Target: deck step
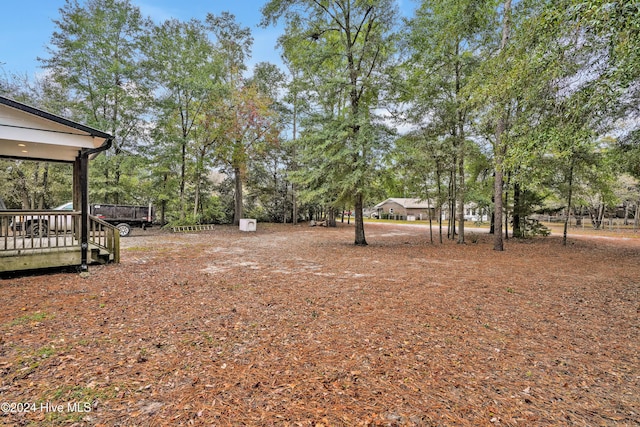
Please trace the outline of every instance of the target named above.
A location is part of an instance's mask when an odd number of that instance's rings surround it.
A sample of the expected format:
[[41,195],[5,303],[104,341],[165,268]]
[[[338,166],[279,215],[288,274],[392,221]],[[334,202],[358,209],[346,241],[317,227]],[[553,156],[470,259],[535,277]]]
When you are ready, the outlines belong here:
[[93,262],[101,264],[106,264],[114,261],[115,257],[115,254],[107,249],[96,245],[90,244],[90,257]]

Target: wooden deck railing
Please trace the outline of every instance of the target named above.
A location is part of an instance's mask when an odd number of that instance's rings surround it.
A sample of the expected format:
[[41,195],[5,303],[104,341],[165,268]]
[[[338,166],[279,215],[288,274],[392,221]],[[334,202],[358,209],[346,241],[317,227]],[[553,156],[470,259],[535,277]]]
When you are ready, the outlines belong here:
[[[74,211],[35,211],[5,210],[0,212],[0,256],[16,256],[65,250],[79,249],[81,244],[80,235],[80,223],[81,213]],[[107,251],[113,255],[113,262],[119,262],[119,233],[115,227],[95,217],[90,216],[88,242],[95,247]]]
[[114,226],[93,216],[90,216],[89,225],[89,243],[99,248],[101,248],[113,254],[113,262],[118,263],[120,262],[120,244],[119,239],[120,237],[118,229]]
[[44,249],[76,247],[80,245],[79,236],[80,213],[67,211],[15,211],[0,211],[0,251],[40,251]]

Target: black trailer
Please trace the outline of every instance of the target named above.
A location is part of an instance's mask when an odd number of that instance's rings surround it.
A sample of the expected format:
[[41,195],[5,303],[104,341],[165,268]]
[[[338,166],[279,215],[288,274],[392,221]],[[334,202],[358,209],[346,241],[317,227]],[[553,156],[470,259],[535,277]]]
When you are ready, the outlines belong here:
[[119,231],[120,236],[124,237],[130,234],[131,227],[140,227],[144,229],[152,226],[154,214],[152,206],[117,205],[107,204],[92,204],[90,208],[91,215],[98,217],[100,219],[117,227]]

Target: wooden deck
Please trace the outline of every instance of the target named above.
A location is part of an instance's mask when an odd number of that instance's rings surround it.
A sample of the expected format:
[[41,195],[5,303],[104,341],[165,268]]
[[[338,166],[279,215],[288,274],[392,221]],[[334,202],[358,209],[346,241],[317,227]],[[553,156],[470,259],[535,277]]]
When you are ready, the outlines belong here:
[[[0,273],[5,272],[82,265],[81,240],[78,233],[79,227],[75,226],[79,219],[77,213],[62,212],[32,212],[0,211]],[[119,235],[116,228],[96,218],[90,217],[87,258],[88,263],[100,263],[119,262]],[[42,236],[45,232],[36,233],[35,228],[12,225],[20,222],[20,218],[32,217],[43,223],[56,224],[62,215],[68,218],[74,218],[65,229],[55,228],[46,230],[46,235]]]

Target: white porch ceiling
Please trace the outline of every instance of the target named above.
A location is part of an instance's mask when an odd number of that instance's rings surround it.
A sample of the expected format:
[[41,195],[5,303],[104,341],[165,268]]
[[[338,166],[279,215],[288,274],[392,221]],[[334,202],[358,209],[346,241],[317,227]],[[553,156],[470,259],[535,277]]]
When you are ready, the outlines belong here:
[[19,103],[0,97],[0,157],[73,162],[83,149],[95,149],[103,146],[112,137],[104,133]]

